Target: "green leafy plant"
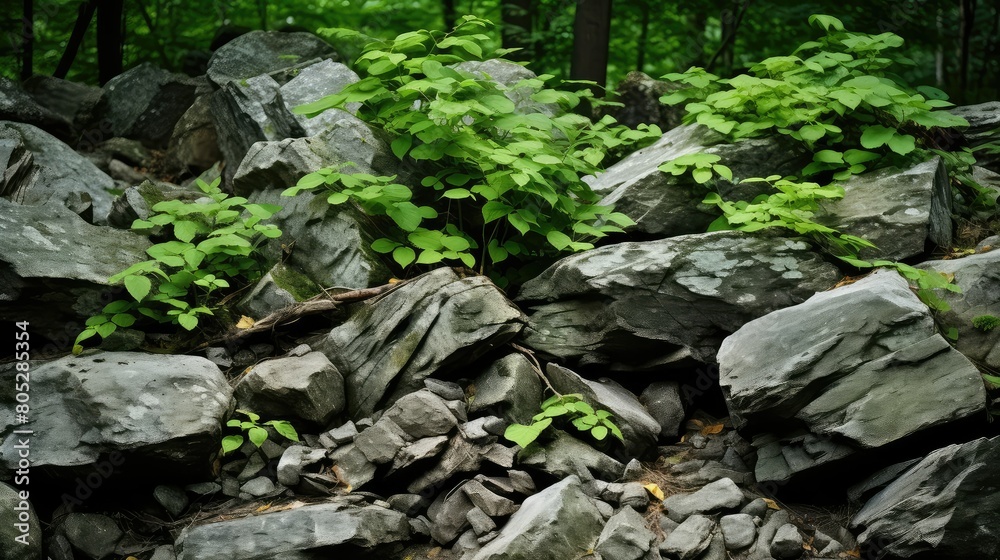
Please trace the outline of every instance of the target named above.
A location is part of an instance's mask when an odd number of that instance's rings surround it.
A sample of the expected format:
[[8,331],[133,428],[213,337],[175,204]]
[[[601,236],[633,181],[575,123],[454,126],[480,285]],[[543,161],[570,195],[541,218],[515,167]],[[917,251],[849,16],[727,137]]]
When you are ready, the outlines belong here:
[[895,65],[912,65],[911,61],[893,51],[903,46],[903,39],[891,32],[872,35],[847,31],[838,18],[814,14],[808,20],[825,31],[825,36],[803,44],[791,55],[768,58],[750,67],[749,73],[724,80],[696,67],[685,72],[665,75],[664,79],[682,83],[685,87],[660,99],[667,104],[687,103],[685,121],[700,123],[735,140],[775,133],[791,136],[813,151],[813,162],[803,170],[804,177],[830,171],[838,181],[864,171],[888,155],[909,155],[917,149],[918,139],[928,128],[966,126],[968,121],[937,108],[952,106],[943,91],[923,86],[914,89],[899,82],[890,69]]
[[588,433],[598,442],[604,441],[609,434],[623,442],[623,436],[620,430],[612,420],[612,414],[605,410],[596,410],[584,400],[580,394],[554,395],[541,404],[541,412],[533,417],[533,424],[527,425],[514,423],[507,428],[504,434],[505,438],[524,448],[531,444],[556,420],[561,419],[575,427],[578,431]]
[[988,332],[1000,325],[1000,317],[992,315],[981,315],[973,318],[972,323],[974,327],[985,332]]
[[281,208],[273,205],[249,204],[246,198],[229,196],[221,191],[218,179],[210,185],[198,179],[197,185],[207,197],[193,202],[177,200],[161,201],[152,207],[153,212],[147,220],[135,220],[131,229],[167,240],[156,243],[146,251],[151,259],[136,264],[109,278],[111,284],[122,282],[132,299],[114,301],[106,305],[101,313],[88,319],[85,328],[76,339],[73,352],[82,352],[82,342],[96,335],[106,338],[118,328],[131,327],[141,315],[160,323],[177,325],[189,331],[198,326],[200,316],[213,314],[211,306],[235,288],[229,279],[237,279],[240,284],[251,282],[261,275],[264,259],[257,249],[262,241],[280,236],[281,232],[276,226],[262,223]]
[[[300,438],[291,423],[285,420],[272,420],[260,423],[260,415],[238,408],[236,412],[248,419],[242,420],[234,418],[227,421],[226,426],[232,428],[236,428],[245,433],[252,444],[259,449],[267,439],[269,434],[265,426],[270,426],[281,436],[288,440],[298,442]],[[243,434],[234,434],[223,437],[221,445],[223,456],[240,448],[245,440]]]
[[[388,215],[398,228],[374,242],[373,249],[391,254],[401,267],[455,260],[485,272],[510,259],[510,264],[534,262],[563,252],[591,249],[594,241],[633,223],[625,216],[597,203],[599,198],[581,178],[599,171],[609,151],[654,138],[661,132],[654,126],[633,130],[616,125],[610,116],[596,122],[569,111],[584,101],[597,105],[589,89],[570,91],[546,88],[547,75],[506,86],[483,75],[454,66],[464,61],[502,56],[508,51],[484,52],[489,21],[466,15],[451,33],[423,30],[402,34],[391,40],[369,43],[354,65],[362,79],[337,94],[295,109],[310,116],[328,109],[359,103],[358,117],[387,131],[393,137],[391,148],[396,157],[421,169],[420,188],[406,188],[390,179],[365,176],[347,180],[343,169],[325,169],[306,176],[287,194],[320,187],[331,189],[331,203],[356,202],[369,212]],[[352,33],[338,30],[326,32],[338,36]],[[501,285],[506,278],[493,274]]]

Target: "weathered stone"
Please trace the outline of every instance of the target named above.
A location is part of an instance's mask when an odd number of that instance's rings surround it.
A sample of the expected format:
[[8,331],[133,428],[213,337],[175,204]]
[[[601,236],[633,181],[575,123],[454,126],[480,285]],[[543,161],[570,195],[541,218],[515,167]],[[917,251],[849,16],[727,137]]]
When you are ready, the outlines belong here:
[[[659,165],[682,156],[694,153],[717,155],[722,159],[717,163],[730,167],[736,178],[763,177],[771,175],[797,175],[812,156],[798,144],[784,136],[745,140],[733,144],[721,143],[721,136],[701,125],[685,125],[667,132],[653,145],[634,152],[589,181],[593,190],[604,197],[600,204],[615,204],[615,210],[628,216],[637,223],[625,231],[648,237],[666,237],[703,232],[718,215],[716,206],[702,204],[706,193],[704,185],[697,184],[689,173],[677,176],[658,170]],[[719,177],[714,185],[725,200],[750,200],[771,190],[766,183],[734,184]]]
[[377,466],[368,459],[357,446],[352,443],[339,447],[330,453],[330,458],[334,461],[338,475],[343,481],[353,489],[357,489],[374,479]]
[[452,401],[445,405],[450,405],[456,402],[464,405],[466,399],[464,389],[458,383],[451,381],[444,381],[432,378],[424,378],[424,388],[446,401]]
[[180,517],[189,504],[189,501],[183,489],[179,487],[171,485],[157,485],[153,491],[153,498],[174,518]]
[[757,529],[752,516],[745,513],[740,513],[723,516],[720,520],[720,527],[727,550],[738,551],[748,547],[753,543],[757,533]]
[[209,80],[219,87],[234,81],[244,80],[289,67],[301,62],[315,58],[338,60],[338,56],[331,46],[312,34],[301,32],[252,31],[235,38],[216,50],[210,59],[207,74]]
[[497,526],[493,519],[479,508],[475,507],[468,511],[466,516],[473,530],[480,536],[484,535],[496,530]]
[[5,77],[0,77],[0,120],[6,120],[33,125],[62,138],[66,139],[70,138],[71,121],[63,115],[54,112],[39,104],[13,80]]
[[517,300],[531,310],[525,341],[531,348],[580,364],[609,364],[612,369],[638,370],[653,369],[691,357],[704,362],[714,362],[716,352],[723,339],[749,321],[780,308],[799,303],[816,292],[833,286],[838,276],[836,269],[808,249],[807,243],[778,237],[758,237],[740,232],[715,232],[647,242],[628,242],[603,247],[564,258],[524,285]]
[[349,413],[356,418],[367,416],[383,403],[391,403],[420,388],[424,379],[432,374],[438,375],[451,368],[460,367],[516,335],[523,326],[523,316],[488,279],[479,276],[460,279],[452,269],[442,268],[418,277],[382,298],[368,303],[343,324],[311,345],[315,349],[324,352],[345,376]]
[[23,199],[33,186],[38,176],[38,170],[34,164],[34,157],[24,144],[22,139],[14,137],[6,138],[0,137],[0,197],[13,201],[19,201]]
[[721,385],[735,425],[752,433],[771,432],[757,437],[754,444],[759,450],[756,472],[758,480],[787,480],[795,474],[868,448],[874,448],[898,441],[920,430],[978,413],[985,407],[985,394],[981,378],[973,365],[938,335],[929,311],[896,272],[879,272],[858,282],[817,295],[801,305],[772,313],[749,323],[725,341],[719,353]]
[[582,491],[580,480],[573,475],[525,500],[521,507],[502,528],[499,535],[472,556],[470,560],[557,560],[580,557],[593,547],[601,532],[603,520],[595,505]]
[[932,452],[867,502],[851,521],[853,529],[862,531],[859,537],[862,546],[875,548],[879,554],[902,558],[921,556],[948,559],[984,560],[1000,556],[1000,540],[992,537],[1000,520],[1000,494],[994,491],[998,484],[998,475],[994,467],[1000,456],[1000,438],[981,438],[959,445],[950,445]]
[[638,560],[643,558],[650,549],[656,537],[645,525],[645,520],[637,511],[629,507],[625,507],[611,517],[603,528],[595,550],[605,560]]
[[172,545],[164,545],[156,548],[153,553],[149,560],[176,560],[176,556]]
[[458,425],[458,421],[448,408],[442,398],[428,390],[424,389],[403,396],[398,400],[384,413],[383,418],[393,422],[412,439],[448,434]]
[[503,517],[511,515],[518,510],[518,504],[507,498],[499,495],[486,488],[482,483],[476,480],[472,480],[467,482],[462,486],[462,490],[469,498],[474,505],[491,517]]
[[658,125],[664,132],[673,129],[680,125],[684,111],[681,106],[671,106],[659,101],[660,97],[677,90],[679,84],[654,79],[642,72],[632,71],[616,86],[615,99],[624,106],[602,109],[602,111],[615,117],[618,123],[635,129],[639,124]]
[[382,464],[393,460],[399,452],[407,443],[408,435],[390,419],[383,417],[372,426],[363,430],[355,437],[354,442],[358,449],[373,463]]
[[534,88],[524,86],[518,87],[519,83],[525,80],[538,78],[536,74],[523,66],[509,61],[498,59],[490,59],[482,61],[466,61],[453,66],[457,71],[470,73],[478,78],[488,78],[508,89],[504,93],[515,105],[517,111],[524,114],[541,113],[550,116],[556,115],[560,110],[557,104],[545,104],[532,100],[531,96],[538,90]]
[[295,108],[338,93],[345,87],[360,80],[358,75],[346,65],[327,59],[301,69],[296,76],[281,87],[282,97],[287,108],[297,121],[307,136],[314,136],[328,129],[340,116],[336,114],[343,111],[337,109],[329,109],[313,117],[294,113]]
[[735,510],[740,507],[744,499],[743,493],[731,479],[724,478],[711,483],[692,493],[680,493],[669,496],[662,502],[667,513],[672,520],[680,522],[695,514],[712,513],[722,511]]
[[546,369],[547,375],[554,388],[562,394],[579,394],[596,409],[607,410],[613,414],[613,420],[624,436],[624,444],[627,452],[634,456],[641,456],[656,443],[660,428],[659,424],[653,419],[635,396],[619,384],[607,378],[602,378],[596,381],[587,380],[568,369],[550,362]]
[[791,521],[791,517],[788,510],[770,510],[764,525],[758,530],[758,538],[748,552],[747,558],[750,560],[773,560],[770,550],[770,546],[773,539],[779,528]]
[[17,489],[0,481],[0,536],[5,544],[0,550],[0,560],[37,560],[42,558],[42,525],[32,505],[29,500],[22,500],[19,491],[25,491],[24,487]]
[[651,383],[639,397],[640,402],[644,405],[649,414],[653,417],[660,426],[659,437],[664,438],[673,438],[679,435],[685,416],[685,412],[680,393],[680,384],[675,381],[664,381]]
[[400,469],[405,468],[418,461],[426,459],[430,459],[441,453],[448,445],[449,437],[443,436],[439,436],[422,438],[406,445],[396,453],[390,473]]
[[951,203],[952,195],[947,171],[940,157],[935,158],[907,169],[886,168],[855,176],[840,183],[845,193],[842,199],[824,201],[821,206],[823,211],[817,215],[816,221],[844,233],[864,238],[876,245],[876,249],[861,249],[859,256],[865,259],[885,259],[899,261],[922,254],[928,244],[949,248],[952,240]]
[[244,483],[240,488],[241,492],[248,494],[255,498],[263,497],[272,493],[276,488],[274,482],[266,476],[259,476],[251,479]]
[[969,123],[969,127],[962,130],[963,137],[974,147],[991,140],[995,138],[996,130],[1000,124],[1000,101],[993,101],[985,103],[948,108],[948,112],[966,119]]
[[219,148],[219,140],[212,116],[211,103],[212,95],[203,95],[197,97],[176,123],[168,143],[167,158],[182,170],[199,172],[209,168],[224,157]]
[[560,431],[556,433],[553,439],[534,449],[526,450],[520,458],[520,465],[531,466],[558,477],[576,476],[586,481],[597,477],[604,480],[617,480],[625,468],[621,463],[580,440]]
[[660,552],[682,560],[688,560],[694,558],[703,551],[708,548],[711,543],[716,524],[712,519],[701,515],[691,515],[666,537],[659,547]]
[[[486,445],[473,443],[462,434],[458,434],[450,439],[448,445],[437,464],[430,468],[423,474],[414,480],[406,489],[411,493],[421,493],[446,481],[459,473],[478,471],[483,461],[487,460],[508,468],[512,466],[513,453],[508,448],[496,443]],[[499,449],[508,450],[506,456],[500,456]]]
[[314,449],[301,445],[292,445],[285,450],[277,466],[277,479],[279,483],[287,487],[294,488],[299,482],[301,474],[306,467],[322,462],[326,459],[326,451],[323,449]]
[[345,409],[345,393],[343,377],[321,352],[312,352],[302,356],[289,356],[265,361],[253,367],[236,385],[234,394],[241,407],[270,418],[298,418],[324,426]]
[[376,506],[359,507],[333,502],[306,505],[293,509],[193,526],[183,529],[175,545],[178,560],[268,560],[279,557],[299,558],[303,556],[285,556],[291,553],[301,553],[346,544],[369,549],[381,544],[401,542],[409,538],[411,530],[406,516],[393,510]]
[[475,506],[464,492],[461,492],[461,485],[449,491],[440,493],[427,510],[427,515],[431,522],[431,535],[438,543],[447,545],[458,537],[470,524],[468,514]]
[[108,81],[104,86],[104,93],[99,110],[110,123],[113,135],[140,140],[151,147],[166,147],[176,123],[194,102],[198,84],[196,80],[180,74],[175,74],[146,62],[130,69]]
[[802,546],[803,542],[802,537],[795,525],[789,523],[779,527],[771,541],[770,548],[771,555],[780,560],[791,560],[799,557],[803,554],[803,550]]
[[36,74],[24,82],[23,86],[26,92],[41,106],[57,114],[64,120],[72,124],[78,129],[82,129],[93,121],[96,108],[103,94],[103,90],[98,87],[76,82],[72,82],[50,76]]
[[470,405],[470,413],[489,412],[500,415],[509,422],[527,424],[539,409],[542,397],[542,385],[529,360],[523,354],[510,354],[492,363],[474,382],[475,398]]
[[968,256],[959,259],[927,261],[916,267],[953,276],[953,283],[960,288],[961,292],[940,291],[939,296],[951,307],[947,311],[935,310],[935,314],[940,324],[956,328],[958,332],[958,338],[954,343],[955,347],[968,358],[994,371],[1000,369],[1000,327],[987,330],[974,327],[973,319],[980,316],[1000,316],[1000,249]]
[[83,553],[86,557],[96,560],[100,560],[111,556],[124,534],[112,519],[104,515],[91,513],[70,513],[63,520],[58,529],[72,545],[76,549]]
[[396,181],[406,184],[409,174],[392,154],[388,140],[384,134],[353,115],[342,111],[327,112],[323,130],[314,136],[302,137],[298,133],[286,132],[284,136],[274,135],[265,138],[258,135],[253,142],[248,144],[234,166],[235,172],[233,180],[234,190],[237,194],[245,196],[257,190],[276,189],[283,190],[294,185],[304,176],[321,168],[340,166],[350,163],[355,165],[342,167],[342,172],[366,173],[378,176],[397,176]]
[[283,308],[309,299],[322,293],[322,288],[312,280],[294,267],[283,262],[275,265],[258,281],[251,291],[239,302],[239,308],[246,314],[252,317],[262,318]]
[[109,190],[115,188],[114,181],[85,158],[74,151],[70,147],[46,132],[31,125],[0,120],[0,138],[9,138],[21,141],[33,155],[34,161],[38,166],[39,172],[37,179],[19,202],[26,204],[42,204],[55,203],[70,207],[72,194],[82,192],[89,196],[93,205],[93,219],[95,223],[104,223],[110,210],[112,197]]
[[[81,356],[70,356],[32,367],[32,429],[46,437],[33,440],[31,450],[33,466],[70,467],[88,465],[113,452],[119,452],[120,469],[148,476],[158,468],[173,475],[201,472],[208,464],[209,455],[218,450],[222,424],[230,403],[231,388],[216,365],[202,357],[105,352]],[[18,456],[12,431],[19,428],[11,417],[0,423],[0,455],[6,468],[16,468]],[[13,407],[13,394],[9,393],[6,403]],[[9,364],[8,374],[13,376],[13,364]]]

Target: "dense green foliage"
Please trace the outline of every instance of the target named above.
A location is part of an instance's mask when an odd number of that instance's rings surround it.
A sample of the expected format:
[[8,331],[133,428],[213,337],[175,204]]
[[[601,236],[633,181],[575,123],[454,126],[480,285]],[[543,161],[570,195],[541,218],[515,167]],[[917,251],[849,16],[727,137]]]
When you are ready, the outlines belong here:
[[[278,434],[288,440],[298,442],[299,438],[297,432],[289,421],[283,420],[272,420],[260,423],[260,415],[247,410],[237,409],[235,412],[247,418],[247,421],[234,418],[227,421],[226,426],[246,433],[248,438],[258,450],[267,439],[269,435],[266,426],[272,427]],[[232,434],[224,436],[221,443],[223,456],[240,448],[245,442],[243,434]]]
[[620,441],[624,441],[623,435],[612,419],[612,414],[605,410],[595,409],[583,399],[581,394],[553,395],[541,404],[541,412],[533,417],[533,422],[529,425],[513,423],[505,430],[504,437],[525,449],[556,421],[560,419],[560,425],[571,425],[579,431],[590,434],[592,438],[598,442],[604,441],[609,433]]
[[[374,242],[373,249],[390,254],[402,266],[454,261],[489,272],[508,259],[520,265],[532,264],[563,251],[592,249],[594,241],[633,223],[627,217],[603,205],[582,178],[599,171],[607,153],[660,135],[657,127],[640,126],[638,131],[615,125],[609,116],[597,123],[569,111],[586,99],[595,104],[588,89],[573,91],[545,88],[546,76],[522,80],[508,87],[484,74],[453,67],[456,63],[504,55],[484,50],[489,22],[468,15],[452,32],[416,31],[367,45],[354,68],[363,79],[322,100],[295,109],[309,115],[359,102],[358,116],[393,135],[392,153],[421,170],[417,192],[388,178],[345,174],[341,169],[326,169],[307,175],[285,195],[322,187],[333,189],[327,200],[334,205],[353,200],[371,215],[388,215],[399,229]],[[502,284],[510,277],[493,273],[493,278]]]
[[198,179],[197,185],[208,197],[197,201],[167,200],[154,205],[148,220],[135,220],[132,229],[163,240],[153,245],[146,252],[152,258],[134,265],[110,278],[112,284],[122,282],[132,299],[116,300],[104,307],[103,312],[87,320],[85,329],[77,336],[74,351],[82,351],[81,342],[96,335],[106,338],[119,327],[131,327],[141,315],[160,323],[179,325],[189,331],[198,326],[200,315],[212,315],[212,305],[239,287],[253,282],[262,275],[263,258],[257,249],[262,241],[280,236],[281,232],[276,226],[262,223],[281,208],[273,205],[249,204],[246,198],[229,196],[219,189],[219,179],[209,185]]

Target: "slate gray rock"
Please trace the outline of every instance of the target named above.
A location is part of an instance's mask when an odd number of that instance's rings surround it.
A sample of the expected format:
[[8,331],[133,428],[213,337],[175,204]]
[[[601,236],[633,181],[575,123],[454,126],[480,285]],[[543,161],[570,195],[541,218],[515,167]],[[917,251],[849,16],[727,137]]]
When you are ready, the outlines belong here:
[[780,526],[771,541],[770,548],[771,555],[780,560],[791,560],[800,557],[803,553],[803,539],[797,527],[790,523]]
[[[338,112],[344,112],[338,109],[328,109],[322,113],[313,117],[295,113],[294,108],[317,101],[327,96],[339,93],[345,86],[359,81],[358,75],[346,65],[327,59],[301,69],[296,76],[281,87],[282,96],[287,109],[295,118],[307,136],[313,136],[325,131],[339,118]],[[356,104],[351,104],[349,108],[356,110]]]
[[124,536],[123,532],[112,519],[104,515],[92,513],[74,513],[67,514],[57,529],[69,541],[72,546],[88,558],[95,560],[101,560],[112,555],[118,544]]
[[16,137],[0,137],[0,197],[17,202],[21,202],[37,181],[38,171],[34,164],[34,156],[21,139]]
[[692,358],[704,362],[714,362],[716,352],[723,339],[749,321],[780,308],[802,302],[816,292],[830,288],[839,277],[835,268],[810,251],[806,243],[778,237],[760,237],[738,232],[714,232],[646,242],[628,242],[607,246],[562,258],[537,277],[525,283],[516,300],[529,310],[529,326],[524,335],[527,346],[572,363],[601,365],[624,370],[646,370]]
[[960,352],[972,360],[994,371],[1000,369],[1000,328],[985,330],[973,326],[973,319],[982,316],[1000,316],[1000,250],[994,250],[957,259],[926,261],[916,266],[921,269],[953,275],[953,282],[961,289],[960,293],[940,290],[939,296],[951,307],[948,311],[934,310],[935,315],[940,324],[957,328],[959,338],[953,343]]
[[627,227],[626,232],[657,238],[704,232],[718,216],[717,206],[701,204],[708,192],[704,186],[695,182],[689,173],[677,176],[658,170],[661,164],[688,154],[701,153],[720,156],[719,163],[731,168],[736,184],[720,178],[714,183],[725,200],[750,200],[772,190],[764,183],[737,183],[742,178],[797,174],[812,158],[800,145],[783,136],[745,140],[734,144],[724,143],[718,134],[700,125],[684,125],[668,131],[652,145],[634,152],[588,181],[593,190],[604,197],[600,204],[615,204],[615,210],[629,216],[637,225]]
[[1000,510],[1000,494],[991,491],[998,483],[996,471],[993,467],[1000,458],[1000,437],[981,438],[962,444],[950,445],[932,452],[869,500],[851,520],[852,528],[860,532],[858,541],[865,547],[874,547],[879,554],[902,558],[920,556],[948,559],[986,560],[1000,556],[1000,540],[993,538]]
[[708,548],[711,543],[716,524],[711,518],[701,515],[692,515],[671,532],[659,546],[660,552],[681,560],[689,560],[695,558],[703,551]]
[[[30,488],[20,487],[16,488],[4,482],[0,482],[0,536],[5,544],[0,551],[0,560],[36,560],[42,557],[42,524],[30,501],[31,494]],[[23,500],[19,493],[27,491],[29,500]]]
[[461,488],[463,484],[459,484],[450,491],[440,493],[434,500],[428,508],[427,515],[431,523],[430,529],[432,538],[440,544],[447,545],[453,541],[467,528],[471,525],[468,514],[475,506]]
[[514,450],[499,443],[477,443],[470,440],[460,433],[450,439],[446,448],[437,463],[415,479],[407,486],[407,490],[412,493],[421,493],[437,487],[461,473],[479,472],[484,462],[507,468],[512,467],[514,462]]
[[354,440],[355,446],[372,462],[376,464],[383,464],[392,461],[411,438],[397,425],[390,419],[382,417],[373,426],[363,429]]
[[104,85],[104,93],[98,110],[110,124],[112,135],[136,139],[151,147],[166,148],[176,123],[194,102],[199,81],[180,74],[173,74],[146,61],[114,77]]
[[519,456],[519,463],[524,466],[531,466],[558,477],[576,476],[582,480],[589,481],[598,478],[604,480],[617,480],[624,470],[624,464],[596,449],[592,446],[562,431],[556,431],[552,436],[552,441],[543,442],[537,447],[530,447]]
[[189,500],[182,488],[172,485],[165,485],[161,484],[156,486],[153,491],[153,498],[174,518],[180,517],[189,504]]
[[[32,430],[46,435],[32,441],[31,453],[34,467],[78,467],[95,463],[103,455],[118,451],[124,458],[121,468],[146,477],[160,471],[174,476],[204,472],[210,455],[218,450],[222,425],[230,404],[231,388],[217,366],[204,358],[178,355],[160,355],[126,352],[105,352],[81,356],[70,356],[32,367]],[[19,428],[11,417],[0,423],[0,456],[6,468],[13,468],[18,461],[12,431]],[[13,393],[4,402],[13,407]]]
[[923,430],[981,412],[985,406],[985,388],[975,367],[938,335],[929,311],[897,273],[883,270],[850,285],[817,295],[801,305],[774,312],[748,324],[724,341],[719,353],[720,383],[735,426],[758,436],[753,445],[758,448],[757,481],[788,480],[795,474],[866,449],[884,446]]
[[261,75],[250,79],[229,82],[220,90],[211,95],[210,108],[219,143],[219,148],[227,164],[225,175],[227,184],[231,182],[234,174],[253,144],[257,142],[279,140],[291,137],[302,137],[304,132],[285,106],[280,91],[280,85],[271,76]]
[[294,488],[299,482],[304,469],[312,465],[323,462],[327,456],[325,449],[314,449],[301,445],[293,445],[284,450],[277,467],[277,479],[279,483],[287,487]]
[[614,117],[622,125],[634,128],[641,124],[655,124],[666,132],[680,125],[684,111],[681,106],[670,106],[659,101],[660,97],[677,90],[679,84],[654,79],[642,72],[631,70],[615,88],[615,99],[624,105],[620,107],[611,107],[602,110]]
[[481,482],[477,480],[471,480],[462,485],[462,490],[476,507],[491,517],[505,517],[513,514],[519,509],[519,505],[510,499],[500,495],[490,490]]
[[348,544],[368,550],[380,544],[403,542],[410,537],[410,527],[406,516],[399,512],[376,506],[354,506],[334,501],[325,503],[311,504],[293,509],[187,527],[181,533],[175,545],[178,560],[269,560],[278,556],[296,558],[311,551]]
[[340,446],[329,454],[330,458],[335,464],[338,476],[344,483],[353,489],[357,489],[374,479],[377,468],[354,443]]
[[25,204],[40,204],[55,203],[71,207],[74,193],[84,193],[91,198],[93,206],[93,222],[104,223],[109,212],[113,197],[108,190],[115,188],[114,181],[87,159],[77,153],[67,145],[48,133],[32,125],[0,120],[0,138],[20,139],[32,154],[39,171],[37,180],[20,201]]
[[550,116],[554,116],[561,110],[557,104],[545,104],[532,100],[531,96],[538,90],[523,85],[518,88],[518,84],[524,80],[536,79],[537,75],[528,68],[506,60],[496,59],[489,59],[481,61],[470,60],[454,65],[455,70],[469,73],[481,79],[488,78],[506,88],[505,94],[515,105],[516,111],[523,114],[540,113]]
[[322,287],[296,268],[284,262],[280,262],[274,266],[262,277],[239,303],[238,307],[244,314],[257,318],[262,318],[293,304],[305,301],[322,293]]
[[303,32],[253,31],[239,36],[216,50],[210,59],[207,74],[208,79],[219,87],[234,81],[244,80],[267,73],[283,69],[314,58],[339,60],[338,56],[331,46],[314,35]]
[[209,168],[223,158],[216,129],[213,120],[211,106],[212,95],[201,95],[196,98],[174,125],[167,147],[167,159],[179,169],[191,172],[200,172]]
[[753,543],[757,532],[757,528],[752,517],[745,513],[740,513],[722,516],[720,520],[720,527],[727,550],[738,551],[748,547]]
[[791,522],[791,517],[788,510],[783,509],[781,510],[769,510],[766,520],[759,530],[757,539],[747,554],[748,560],[771,560],[774,558],[771,553],[770,549],[771,543],[779,528]]
[[1000,101],[993,101],[974,105],[960,106],[949,108],[948,112],[966,119],[970,126],[962,131],[964,137],[972,147],[978,146],[995,138],[996,129],[1000,126]]
[[235,386],[234,394],[241,407],[255,412],[270,419],[276,418],[287,419],[298,418],[324,426],[345,409],[345,392],[343,376],[321,352],[311,352],[301,356],[288,356],[265,361],[253,367]]
[[542,384],[530,361],[523,354],[509,354],[490,364],[486,369],[473,383],[475,390],[475,397],[470,404],[469,411],[474,414],[487,412],[500,415],[507,421],[525,424],[530,423],[532,417],[538,413],[542,399]]
[[545,369],[551,385],[561,394],[578,394],[596,410],[607,410],[613,414],[613,421],[622,432],[626,452],[632,456],[641,457],[656,443],[660,430],[659,424],[649,414],[636,397],[629,391],[611,379],[603,378],[595,381],[587,380],[570,370],[551,362]]
[[685,416],[685,412],[680,392],[680,384],[675,381],[659,381],[651,384],[640,394],[639,399],[649,413],[660,426],[659,437],[664,438],[673,438],[679,435]]
[[610,518],[603,528],[595,550],[604,560],[641,560],[651,548],[656,536],[645,526],[646,522],[642,515],[630,507],[624,507]]
[[662,502],[668,518],[681,523],[693,515],[734,510],[738,509],[744,500],[743,491],[730,479],[724,478],[711,483],[692,493],[680,493],[669,496]]
[[311,344],[313,348],[326,354],[345,376],[348,410],[353,418],[364,418],[380,407],[394,402],[423,386],[423,379],[464,365],[515,336],[523,328],[524,317],[488,279],[480,276],[461,278],[451,269],[441,268],[420,276],[386,295],[367,302],[343,324]]
[[14,81],[5,77],[0,77],[0,120],[6,120],[33,125],[65,139],[70,138],[71,120],[62,115],[52,111],[38,103]]
[[[343,167],[342,172],[368,173],[378,176],[397,176],[397,182],[407,183],[408,173],[402,172],[400,162],[392,154],[387,136],[353,115],[342,111],[335,111],[327,114],[323,130],[314,136],[300,137],[301,133],[289,130],[281,134],[273,134],[265,138],[259,133],[246,147],[234,164],[235,173],[233,183],[236,194],[246,196],[255,191],[269,189],[283,190],[296,184],[305,175],[322,168],[354,163],[353,167]],[[233,161],[232,156],[227,155],[227,161]]]
[[883,259],[898,261],[923,254],[927,245],[945,248],[951,247],[952,237],[951,203],[952,197],[948,173],[941,158],[936,157],[907,169],[886,168],[854,176],[840,183],[845,193],[842,199],[824,201],[821,205],[822,211],[816,215],[816,221],[844,233],[864,238],[876,245],[876,249],[862,249],[858,255],[864,259]]
[[416,439],[449,434],[458,424],[458,420],[441,397],[426,389],[422,389],[403,396],[384,412],[382,419],[392,421],[411,439]]
[[245,493],[255,498],[263,497],[272,493],[276,488],[274,483],[268,476],[259,476],[251,479],[244,483],[240,488],[241,492]]
[[594,503],[583,493],[580,481],[577,477],[571,476],[526,499],[518,510],[501,529],[500,534],[471,556],[471,560],[556,560],[579,557],[592,549],[602,530],[603,520]]
[[89,126],[95,118],[96,108],[104,92],[98,87],[48,76],[36,74],[23,83],[23,88],[39,105],[56,114],[79,130]]

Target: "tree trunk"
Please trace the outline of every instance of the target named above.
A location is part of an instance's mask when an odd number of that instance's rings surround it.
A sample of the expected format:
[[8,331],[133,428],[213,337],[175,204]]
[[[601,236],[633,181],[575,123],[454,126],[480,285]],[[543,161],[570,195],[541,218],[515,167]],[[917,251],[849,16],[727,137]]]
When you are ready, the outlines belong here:
[[522,50],[506,55],[510,59],[522,61],[534,60],[532,33],[534,24],[532,5],[532,0],[507,0],[501,6],[502,22],[501,31],[503,48],[518,48]]
[[959,99],[966,100],[966,92],[968,85],[968,73],[970,53],[970,45],[975,19],[976,0],[961,0],[960,7],[960,46],[959,69]]
[[124,24],[123,13],[123,0],[102,0],[97,11],[97,42],[99,83],[103,85],[112,78],[122,73],[123,67]]
[[78,7],[78,15],[66,47],[54,73],[53,76],[61,79],[65,78],[78,52],[83,40],[86,31],[89,26],[95,12],[97,5],[97,0],[91,0],[83,4]]
[[640,34],[637,45],[637,51],[636,70],[641,72],[644,71],[646,52],[648,41],[648,33],[650,21],[650,8],[649,3],[644,1],[640,5],[641,15],[641,19]]
[[34,19],[33,0],[23,0],[22,27],[22,41],[21,48],[22,58],[21,79],[26,80],[33,75]]
[[455,0],[442,0],[442,5],[444,25],[447,32],[451,30],[455,27],[457,16],[456,18]]
[[610,27],[612,0],[578,0],[574,21],[574,36],[571,63],[570,78],[576,80],[587,80],[595,82],[602,88],[606,87],[609,50]]
[[752,0],[744,0],[738,12],[734,15],[733,12],[727,9],[723,14],[721,19],[722,23],[722,31],[723,35],[722,42],[717,50],[705,67],[706,71],[711,71],[718,59],[722,56],[723,66],[727,68],[727,73],[731,71],[734,59],[733,55],[735,40],[739,27]]
[[258,15],[260,19],[261,29],[267,32],[268,28],[268,19],[267,15],[268,7],[267,0],[257,0],[257,5]]

